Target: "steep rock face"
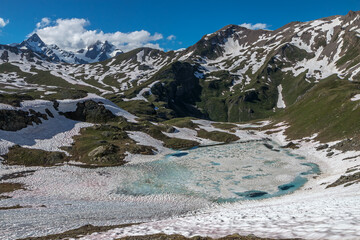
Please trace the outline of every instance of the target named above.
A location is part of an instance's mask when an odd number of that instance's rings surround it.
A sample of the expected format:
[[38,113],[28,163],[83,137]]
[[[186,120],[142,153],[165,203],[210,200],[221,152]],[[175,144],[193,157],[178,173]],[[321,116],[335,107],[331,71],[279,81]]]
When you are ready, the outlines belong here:
[[[30,50],[36,53],[46,56],[53,62],[59,62],[61,61],[59,57],[60,56],[57,56],[55,52],[44,43],[36,33],[35,33],[29,38],[18,45],[19,48],[25,50]],[[56,48],[58,47],[56,46],[55,46]]]
[[88,47],[85,52],[85,57],[95,62],[102,61],[106,60],[110,58],[118,55],[122,53],[123,52],[119,49],[116,49],[115,46],[106,41],[103,43],[99,41],[96,42],[96,43]]
[[155,101],[159,101],[166,102],[169,108],[175,111],[178,117],[189,116],[202,117],[206,117],[195,106],[196,102],[200,101],[201,87],[199,84],[199,79],[194,75],[197,68],[188,63],[176,62],[166,69],[158,73],[153,79],[160,82],[153,85],[151,89],[152,94],[156,96]]

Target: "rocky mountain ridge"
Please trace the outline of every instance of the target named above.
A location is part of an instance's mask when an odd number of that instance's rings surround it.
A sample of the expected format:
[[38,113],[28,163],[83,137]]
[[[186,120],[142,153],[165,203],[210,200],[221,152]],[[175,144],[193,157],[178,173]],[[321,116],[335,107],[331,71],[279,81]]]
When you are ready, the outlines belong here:
[[104,42],[98,41],[84,49],[81,49],[75,52],[67,51],[60,48],[54,44],[48,45],[44,43],[38,35],[34,33],[26,40],[25,40],[20,44],[12,44],[12,46],[17,47],[22,50],[29,50],[47,57],[51,62],[56,63],[65,62],[63,63],[78,64],[84,64],[97,62],[106,60],[110,58],[118,55],[123,52],[119,49],[118,49],[112,44],[107,41]]
[[[101,95],[133,113],[155,120],[165,120],[177,117],[195,117],[221,121],[239,122],[278,116],[295,108],[299,109],[310,103],[299,105],[301,101],[309,100],[321,90],[316,86],[324,85],[325,89],[333,85],[349,89],[334,109],[342,109],[340,102],[346,101],[346,105],[358,104],[350,100],[358,93],[357,83],[360,79],[360,51],[359,47],[360,33],[360,13],[351,11],[347,15],[329,17],[307,22],[292,22],[276,30],[251,30],[235,25],[229,25],[211,34],[207,34],[195,44],[184,50],[166,52],[148,48],[139,48],[107,60],[90,64],[67,64],[56,61],[56,57],[49,52],[36,51],[36,47],[41,49],[43,45],[30,45],[25,49],[0,45],[0,65],[2,77],[1,83],[3,87],[15,92],[29,92],[36,97],[47,98],[54,97],[65,88]],[[88,49],[87,56],[105,59],[96,54],[92,55],[92,50],[100,48],[101,43],[96,43],[94,47]],[[322,98],[319,103],[328,102],[330,98]],[[309,116],[310,106],[302,113]],[[111,48],[106,43],[101,47],[105,50]],[[39,40],[34,36],[34,43]]]

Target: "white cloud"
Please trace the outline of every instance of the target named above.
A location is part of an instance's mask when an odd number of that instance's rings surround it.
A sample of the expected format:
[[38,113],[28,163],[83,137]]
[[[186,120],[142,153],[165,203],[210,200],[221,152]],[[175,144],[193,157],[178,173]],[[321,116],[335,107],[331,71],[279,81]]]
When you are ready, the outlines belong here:
[[56,44],[61,48],[66,50],[75,51],[86,47],[98,41],[107,41],[113,44],[125,52],[140,47],[149,47],[161,49],[157,41],[163,38],[162,34],[156,33],[152,35],[147,31],[143,30],[126,33],[119,32],[119,31],[111,33],[105,33],[102,31],[85,29],[91,24],[88,20],[76,18],[68,19],[58,19],[54,22],[52,22],[47,18],[43,18],[42,21],[35,25],[38,27],[34,30],[46,44]]
[[9,20],[5,20],[2,18],[0,18],[0,28],[5,27],[9,22]]
[[258,23],[254,24],[248,23],[242,23],[244,24],[240,24],[239,26],[247,28],[252,30],[263,29],[267,29],[269,26],[270,28],[270,26],[264,23]]
[[41,22],[38,22],[36,25],[36,26],[38,29],[43,28],[49,25],[50,25],[51,21],[50,19],[45,17],[46,18],[42,18]]
[[174,40],[176,39],[176,36],[175,35],[171,35],[167,37],[167,40],[171,40],[169,41]]

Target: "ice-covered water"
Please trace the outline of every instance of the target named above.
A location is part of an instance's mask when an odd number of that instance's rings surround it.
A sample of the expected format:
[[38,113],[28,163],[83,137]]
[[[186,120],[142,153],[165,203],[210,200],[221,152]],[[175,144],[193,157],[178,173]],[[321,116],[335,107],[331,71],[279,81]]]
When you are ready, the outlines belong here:
[[[63,231],[82,226],[86,224],[103,225],[148,221],[158,219],[162,219],[207,207],[217,203],[238,201],[249,199],[269,198],[294,191],[305,183],[307,175],[318,173],[317,165],[312,164],[310,160],[280,148],[273,143],[273,149],[264,146],[264,142],[259,141],[197,148],[192,150],[176,152],[151,162],[130,164],[121,167],[86,169],[73,166],[63,166],[48,168],[38,168],[33,175],[12,180],[24,182],[27,186],[28,191],[18,191],[12,194],[13,198],[0,200],[0,206],[13,206],[18,204],[27,208],[0,211],[0,231],[6,239],[14,239],[29,236],[39,236]],[[2,167],[0,175],[15,169]]]
[[272,150],[265,147],[262,142],[247,142],[249,143],[221,145],[196,149],[189,151],[184,151],[171,154],[160,160],[140,165],[134,165],[130,167],[133,172],[128,178],[122,180],[115,192],[118,194],[140,196],[159,194],[177,194],[198,197],[217,202],[233,201],[256,198],[264,198],[281,195],[295,190],[303,185],[307,180],[305,176],[309,174],[315,174],[319,171],[317,165],[308,162],[308,160],[301,156],[294,155],[287,151],[274,148]]

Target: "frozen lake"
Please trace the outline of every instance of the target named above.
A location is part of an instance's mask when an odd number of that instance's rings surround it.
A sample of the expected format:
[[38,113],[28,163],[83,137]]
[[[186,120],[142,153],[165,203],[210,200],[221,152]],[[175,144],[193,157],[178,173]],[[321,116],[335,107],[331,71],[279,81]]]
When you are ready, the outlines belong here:
[[[162,157],[155,161],[127,165],[119,167],[88,169],[65,165],[51,168],[39,168],[33,175],[13,180],[24,182],[28,187],[29,191],[19,191],[12,194],[13,198],[0,200],[0,206],[12,206],[19,204],[27,208],[0,211],[0,232],[4,234],[5,238],[14,239],[29,236],[39,236],[63,231],[82,226],[86,224],[101,225],[119,224],[134,222],[142,222],[167,218],[210,207],[218,203],[267,198],[286,194],[299,188],[306,182],[308,177],[319,172],[317,165],[311,163],[311,159],[307,159],[302,156],[293,154],[288,150],[279,148],[274,142],[256,141],[244,143],[237,143],[197,148],[189,151],[181,151]],[[16,171],[16,167],[8,169],[2,167],[0,174]],[[273,148],[265,147],[265,143],[271,144]]]
[[288,150],[281,149],[276,146],[271,150],[261,142],[240,143],[197,148],[190,151],[182,151],[168,155],[163,159],[144,164],[125,167],[128,176],[124,178],[116,189],[115,194],[138,196],[169,194],[177,194],[202,198],[214,202],[231,202],[240,200],[265,198],[282,195],[293,191],[299,188],[307,181],[306,175],[319,172],[318,167],[301,156],[291,154]]

